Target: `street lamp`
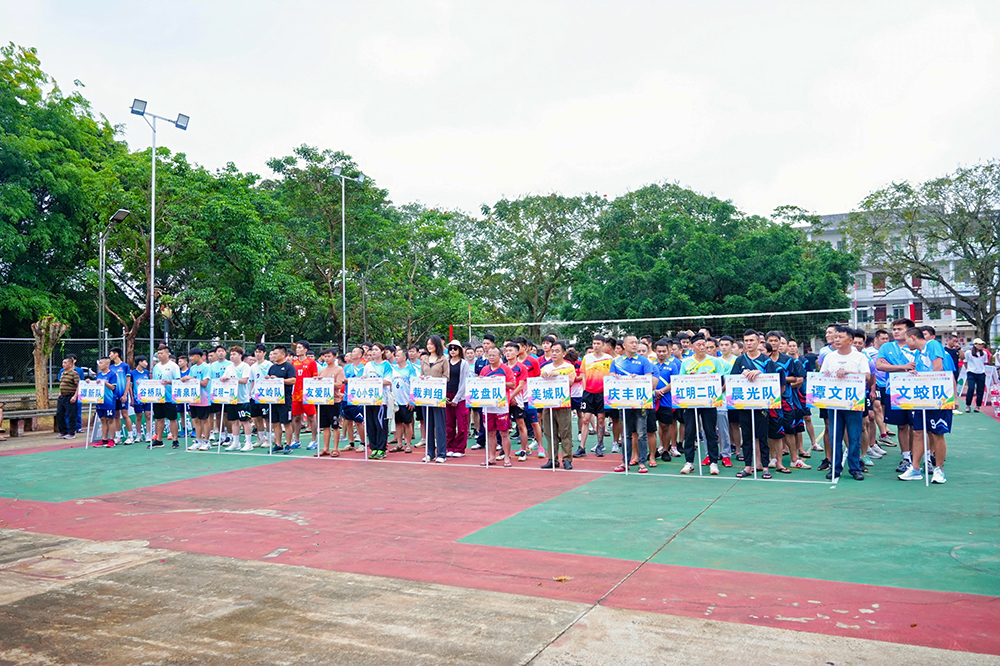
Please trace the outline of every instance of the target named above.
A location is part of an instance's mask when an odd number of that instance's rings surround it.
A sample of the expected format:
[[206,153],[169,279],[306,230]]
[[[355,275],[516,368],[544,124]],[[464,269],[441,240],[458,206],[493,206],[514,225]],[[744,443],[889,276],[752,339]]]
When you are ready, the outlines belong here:
[[384,259],[372,267],[366,272],[361,272],[362,300],[363,328],[363,332],[364,340],[368,340],[367,317],[367,303],[366,294],[367,276],[376,269],[387,262],[387,259]]
[[[341,353],[346,353],[346,239],[346,188],[345,181],[349,179],[363,185],[366,176],[361,172],[357,178],[348,178],[342,174],[342,167],[338,166],[332,170],[333,176],[340,179],[342,187],[342,301],[342,342]],[[367,339],[367,326],[365,319],[364,329],[365,338]]]
[[[150,319],[149,325],[150,337],[150,349],[149,358],[152,359],[154,355],[154,345],[155,329],[154,325],[155,313],[154,307],[155,293],[155,205],[156,183],[156,123],[158,119],[174,124],[179,130],[186,130],[190,119],[188,115],[178,114],[177,119],[171,119],[146,112],[147,101],[135,99],[130,110],[132,114],[142,116],[152,130],[152,163],[150,221],[151,226],[150,233],[149,305]],[[152,123],[148,119],[152,117]]]
[[107,354],[107,338],[105,324],[106,299],[105,292],[106,266],[106,243],[107,237],[114,225],[124,220],[130,215],[130,211],[120,208],[109,220],[107,227],[99,233],[99,304],[98,321],[100,354]]

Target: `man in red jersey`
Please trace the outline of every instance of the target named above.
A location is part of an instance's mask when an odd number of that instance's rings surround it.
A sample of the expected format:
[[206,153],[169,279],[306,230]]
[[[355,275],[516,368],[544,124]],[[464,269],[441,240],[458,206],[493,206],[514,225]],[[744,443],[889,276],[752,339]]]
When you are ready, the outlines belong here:
[[307,424],[312,434],[312,440],[309,447],[314,449],[318,440],[318,432],[315,405],[303,403],[303,391],[304,379],[318,376],[318,367],[315,361],[307,357],[310,347],[310,342],[303,340],[296,342],[295,351],[296,357],[291,361],[296,373],[296,379],[293,390],[292,399],[292,432],[294,439],[291,445],[292,450],[301,446],[299,439],[302,426],[302,417],[305,416]]

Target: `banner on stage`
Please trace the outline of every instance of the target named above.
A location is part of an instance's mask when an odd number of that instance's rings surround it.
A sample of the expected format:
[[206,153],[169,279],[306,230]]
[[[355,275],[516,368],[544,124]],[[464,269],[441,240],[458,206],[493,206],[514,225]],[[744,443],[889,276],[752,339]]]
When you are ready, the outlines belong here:
[[742,375],[726,375],[725,399],[727,407],[733,409],[781,409],[781,403],[780,376],[775,373],[757,375],[755,381],[751,382]]
[[104,402],[105,392],[105,387],[103,381],[93,380],[84,380],[80,382],[79,401],[83,404],[100,404]]
[[889,378],[890,404],[893,409],[912,410],[923,410],[954,409],[956,405],[954,378],[952,372],[942,371],[943,372],[890,373]]
[[162,384],[160,380],[141,379],[136,382],[135,392],[136,401],[143,403],[161,404],[166,402],[166,387]]
[[807,377],[807,387],[806,400],[808,405],[812,407],[853,411],[865,411],[865,378],[861,375],[848,375],[842,378],[817,372],[808,372]]
[[369,378],[361,377],[356,377],[348,379],[347,399],[349,404],[357,406],[379,406],[383,404],[383,390],[382,379],[378,377]]
[[220,378],[212,379],[210,383],[210,399],[213,404],[237,404],[238,381],[235,378],[221,377]]
[[262,377],[255,382],[253,390],[252,399],[259,404],[284,404],[285,397],[284,384],[283,379],[279,377]]
[[605,407],[611,409],[653,409],[653,392],[651,380],[649,375],[630,377],[619,375],[606,375],[604,379],[603,388]]
[[468,407],[485,407],[504,408],[508,407],[506,383],[505,377],[501,376],[475,377],[467,380],[467,395],[466,400]]
[[447,380],[442,377],[434,377],[432,378],[416,378],[411,381],[411,401],[415,406],[422,407],[446,407],[446,392]]
[[570,385],[568,376],[558,376],[551,378],[534,377],[527,379],[527,387],[528,401],[537,409],[570,407],[571,403],[570,396]]
[[331,377],[321,378],[319,377],[303,378],[303,403],[317,405],[332,405],[338,403],[335,378]]
[[673,408],[702,408],[723,407],[725,398],[722,388],[722,376],[714,373],[705,373],[702,374],[674,375],[670,377],[670,390]]

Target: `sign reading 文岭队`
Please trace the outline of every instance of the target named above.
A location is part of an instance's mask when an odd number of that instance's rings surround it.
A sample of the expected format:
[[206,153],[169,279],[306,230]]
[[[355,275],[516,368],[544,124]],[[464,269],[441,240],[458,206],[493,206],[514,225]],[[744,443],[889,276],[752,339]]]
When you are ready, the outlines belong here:
[[954,376],[950,371],[933,372],[905,373],[904,372],[890,373],[889,378],[890,404],[893,409],[912,410],[921,410],[954,409],[956,405]]
[[806,399],[808,405],[819,408],[855,411],[865,411],[865,377],[860,375],[847,375],[843,378],[810,371],[807,375],[806,384],[807,388]]
[[781,409],[781,403],[780,376],[775,373],[757,375],[756,380],[751,382],[742,375],[727,375],[725,388],[726,406],[733,409]]
[[252,396],[253,400],[260,404],[283,404],[285,399],[284,383],[282,378],[278,377],[264,377],[257,380],[255,383]]
[[673,408],[703,408],[722,407],[724,403],[724,394],[722,388],[722,376],[714,373],[675,375],[670,377],[670,386]]
[[620,375],[606,375],[604,379],[603,388],[605,408],[614,409],[651,409],[653,405],[653,391],[651,377],[646,375],[631,377]]
[[429,377],[427,378],[416,378],[412,380],[410,385],[411,391],[411,401],[415,406],[424,407],[446,407],[446,390],[447,380],[442,377]]
[[565,376],[557,376],[552,378],[535,377],[527,379],[527,398],[536,409],[555,408],[562,408],[569,407],[571,403],[569,377]]

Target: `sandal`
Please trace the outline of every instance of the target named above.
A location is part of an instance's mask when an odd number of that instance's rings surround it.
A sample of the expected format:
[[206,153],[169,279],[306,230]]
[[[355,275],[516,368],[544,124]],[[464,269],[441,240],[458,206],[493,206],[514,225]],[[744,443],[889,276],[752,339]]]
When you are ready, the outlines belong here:
[[412,445],[408,444],[405,444],[403,452],[408,454],[413,452],[412,451]]
[[763,479],[770,479],[773,477],[772,476],[769,470],[764,470],[762,476]]
[[403,452],[403,448],[402,446],[397,444],[398,445],[392,446],[394,447],[389,448],[387,452],[392,453]]
[[338,450],[334,450],[329,453],[330,457],[340,457],[340,453]]
[[496,466],[497,463],[494,459],[493,461],[485,462],[480,463],[479,466],[483,467],[492,466]]
[[648,464],[649,467],[657,467],[658,465],[658,463],[654,460],[650,460]]
[[646,466],[642,464],[639,464],[638,469],[638,473],[642,474],[648,472],[648,470]]
[[503,464],[504,467],[508,467],[508,468],[513,466],[511,462],[509,460],[505,460]]
[[621,464],[616,467],[613,471],[618,473],[627,471],[626,470],[626,466],[622,464]]
[[331,453],[328,451],[323,451],[319,453],[318,452],[317,457],[331,457]]
[[791,474],[792,470],[786,467],[780,467],[775,470],[779,473],[786,474]]
[[754,476],[753,475],[753,472],[749,470],[745,469],[738,472],[735,477],[740,479]]

